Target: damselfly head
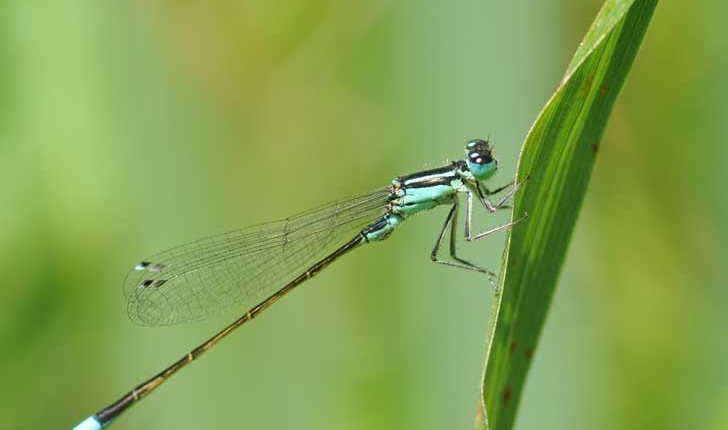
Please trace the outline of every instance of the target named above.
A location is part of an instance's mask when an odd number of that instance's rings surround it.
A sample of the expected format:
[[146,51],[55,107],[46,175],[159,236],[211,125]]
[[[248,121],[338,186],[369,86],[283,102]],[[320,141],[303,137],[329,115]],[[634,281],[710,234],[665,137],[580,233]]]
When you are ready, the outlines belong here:
[[494,157],[489,142],[481,139],[475,139],[470,141],[466,144],[465,151],[469,170],[477,180],[484,180],[491,176],[497,170],[497,161]]

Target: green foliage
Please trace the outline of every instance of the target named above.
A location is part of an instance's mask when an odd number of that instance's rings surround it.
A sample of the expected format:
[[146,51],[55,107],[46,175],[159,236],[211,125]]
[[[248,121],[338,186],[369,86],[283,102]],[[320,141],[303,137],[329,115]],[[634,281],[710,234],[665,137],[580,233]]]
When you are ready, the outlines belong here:
[[605,3],[577,51],[562,81],[530,130],[522,149],[517,175],[518,181],[526,181],[522,190],[517,193],[514,204],[515,218],[526,212],[531,216],[512,230],[506,252],[501,294],[498,299],[495,323],[484,375],[483,394],[487,414],[479,413],[478,427],[501,430],[512,429],[525,380],[545,319],[569,242],[599,148],[602,135],[617,97],[635,57],[658,0],[610,0]]

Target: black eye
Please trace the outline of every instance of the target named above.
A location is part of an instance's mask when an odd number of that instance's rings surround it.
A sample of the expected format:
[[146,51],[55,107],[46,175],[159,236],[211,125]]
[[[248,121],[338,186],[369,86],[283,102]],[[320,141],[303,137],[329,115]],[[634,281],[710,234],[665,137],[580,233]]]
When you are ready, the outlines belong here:
[[487,141],[476,139],[471,141],[466,145],[466,149],[468,160],[472,163],[483,165],[491,163],[493,159],[492,153]]

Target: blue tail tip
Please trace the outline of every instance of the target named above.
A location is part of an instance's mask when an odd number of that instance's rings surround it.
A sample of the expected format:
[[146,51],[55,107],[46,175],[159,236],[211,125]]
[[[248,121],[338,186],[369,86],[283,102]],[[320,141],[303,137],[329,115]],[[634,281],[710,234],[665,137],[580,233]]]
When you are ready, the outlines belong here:
[[73,428],[73,430],[102,430],[102,425],[95,416],[90,416],[82,422]]

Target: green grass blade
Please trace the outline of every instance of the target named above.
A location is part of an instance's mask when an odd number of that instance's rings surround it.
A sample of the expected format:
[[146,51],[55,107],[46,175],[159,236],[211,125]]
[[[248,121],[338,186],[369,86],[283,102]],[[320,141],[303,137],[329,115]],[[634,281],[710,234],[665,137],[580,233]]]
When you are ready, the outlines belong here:
[[516,196],[514,203],[514,217],[528,212],[529,218],[514,228],[508,239],[502,276],[502,293],[497,299],[494,327],[487,357],[483,385],[483,401],[486,406],[487,415],[480,406],[476,426],[493,430],[507,430],[513,427],[525,380],[545,319],[598,150],[601,138],[615,101],[635,57],[658,0],[607,0],[603,6],[567,69],[566,75],[530,130],[521,153],[517,175],[519,181],[530,178]]

